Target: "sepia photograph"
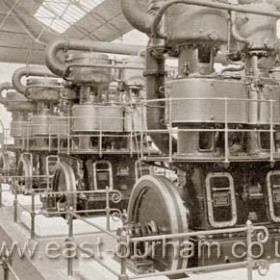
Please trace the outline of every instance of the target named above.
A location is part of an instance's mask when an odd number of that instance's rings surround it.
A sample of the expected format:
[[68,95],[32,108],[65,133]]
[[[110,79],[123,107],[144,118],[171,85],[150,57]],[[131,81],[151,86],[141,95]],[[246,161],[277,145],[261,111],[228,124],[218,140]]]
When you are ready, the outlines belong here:
[[0,280],[239,280],[280,280],[280,0],[0,0]]

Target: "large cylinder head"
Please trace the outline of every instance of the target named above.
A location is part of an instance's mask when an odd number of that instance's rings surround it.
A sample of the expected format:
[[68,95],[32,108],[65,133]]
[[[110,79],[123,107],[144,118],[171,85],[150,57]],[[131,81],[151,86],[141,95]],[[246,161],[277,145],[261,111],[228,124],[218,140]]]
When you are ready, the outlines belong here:
[[228,33],[227,20],[228,22],[227,12],[203,7],[189,6],[180,4],[173,6],[166,11],[164,23],[165,29],[167,36],[169,44],[171,45],[183,43],[189,43],[219,45],[227,41]]
[[58,100],[60,96],[60,92],[62,89],[62,85],[55,79],[51,79],[33,78],[27,80],[26,92],[25,93],[26,97],[30,100],[30,99],[34,101],[58,101]]
[[8,93],[7,91],[6,102],[6,106],[8,111],[13,112],[17,111],[18,112],[31,112],[33,108],[32,104],[30,104],[24,96],[19,93],[15,91],[9,91]]
[[77,54],[67,55],[66,61],[69,67],[69,73],[70,71],[69,77],[74,83],[79,84],[86,84],[86,85],[106,87],[110,81],[110,69],[96,66],[94,65],[109,65],[110,61],[108,56],[103,54],[89,53],[81,53]]

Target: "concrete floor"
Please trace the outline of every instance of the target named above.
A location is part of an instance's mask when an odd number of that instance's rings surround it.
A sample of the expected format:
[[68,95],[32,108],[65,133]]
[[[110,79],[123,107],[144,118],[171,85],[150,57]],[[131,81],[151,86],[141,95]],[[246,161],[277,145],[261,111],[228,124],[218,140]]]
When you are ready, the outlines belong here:
[[[93,260],[83,261],[78,264],[78,269],[76,272],[76,276],[80,277],[80,279],[87,280],[118,280],[118,278],[104,268],[99,264]],[[226,271],[207,273],[200,273],[192,274],[185,278],[180,278],[183,280],[248,280],[247,274],[247,270],[243,268],[243,269],[230,270]],[[257,271],[253,271],[253,280],[275,280],[280,279],[280,264],[272,264],[267,275],[263,276],[259,275]],[[103,260],[108,265],[116,272],[120,271],[120,265],[114,260],[109,255]],[[144,280],[168,280],[169,278],[165,276],[160,276],[158,277],[151,277],[141,278]],[[133,276],[134,274],[128,271],[128,276]],[[94,278],[91,276],[94,275]]]

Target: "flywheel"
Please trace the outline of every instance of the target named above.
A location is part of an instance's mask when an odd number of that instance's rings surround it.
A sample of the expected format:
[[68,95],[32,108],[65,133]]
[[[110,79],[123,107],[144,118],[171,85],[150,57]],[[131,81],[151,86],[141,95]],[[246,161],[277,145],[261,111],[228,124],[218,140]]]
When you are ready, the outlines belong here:
[[26,194],[29,194],[31,191],[33,187],[33,180],[32,176],[33,174],[33,170],[32,161],[27,157],[23,155],[21,155],[19,160],[17,170],[17,174],[20,178],[19,180],[19,184],[22,189],[22,192]]
[[73,193],[73,192],[77,191],[75,177],[74,171],[72,167],[68,164],[65,162],[59,162],[55,165],[54,169],[53,190],[55,192],[65,192],[65,194],[57,196],[58,201],[61,205],[63,204],[67,207],[65,208],[72,207],[76,210],[77,204],[77,194]]
[[[146,224],[149,225],[143,232],[150,233],[154,227],[156,234],[169,234],[184,233],[188,232],[187,210],[185,207],[177,189],[167,178],[160,176],[152,176],[148,175],[140,178],[136,183],[131,194],[128,210],[128,224],[134,224],[144,228]],[[153,259],[155,268],[162,271],[186,268],[188,262],[187,258],[181,258],[178,250],[180,250],[181,246],[186,239],[180,239],[172,239],[166,240],[166,243],[172,242],[174,246],[166,245],[165,250],[160,246],[156,246],[156,250]]]

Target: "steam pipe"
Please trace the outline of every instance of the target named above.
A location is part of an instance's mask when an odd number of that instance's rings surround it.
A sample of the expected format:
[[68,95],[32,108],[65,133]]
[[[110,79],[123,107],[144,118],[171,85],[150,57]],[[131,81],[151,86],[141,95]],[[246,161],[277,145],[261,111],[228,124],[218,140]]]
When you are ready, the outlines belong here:
[[14,89],[18,91],[19,93],[24,94],[26,90],[26,86],[22,84],[21,80],[23,76],[29,77],[27,76],[43,77],[47,77],[58,78],[58,77],[49,71],[46,67],[40,66],[33,66],[35,65],[32,66],[22,67],[16,70],[13,75],[12,78],[12,82]]
[[153,20],[152,16],[145,11],[143,11],[143,9],[140,4],[138,0],[121,0],[121,8],[123,13],[125,17],[132,26],[142,32],[149,34],[151,33],[151,28]]
[[222,69],[219,74],[223,74],[225,72],[232,72],[241,71],[245,69],[245,65],[243,62],[242,64],[235,66],[229,66]]
[[0,103],[4,105],[5,105],[5,101],[7,99],[2,96],[4,95],[2,95],[4,90],[7,90],[14,89],[13,85],[9,82],[3,82],[5,83],[1,83],[0,86]]
[[233,11],[243,13],[253,14],[271,17],[280,18],[280,12],[270,12],[253,8],[244,7],[236,5],[219,3],[213,2],[206,2],[203,0],[174,0],[168,2],[161,7],[156,15],[152,24],[151,31],[152,35],[155,37],[160,37],[158,33],[158,26],[166,10],[170,7],[176,4],[182,4],[198,6],[206,7],[216,9],[222,10]]
[[239,42],[244,43],[248,48],[251,44],[250,40],[247,39],[243,37],[239,34],[237,29],[236,14],[237,13],[233,12],[231,14],[231,32],[234,39]]
[[[164,86],[165,78],[165,59],[163,55],[155,57],[150,53],[148,48],[146,55],[146,80],[147,96],[147,100],[165,98],[164,94],[160,89]],[[148,130],[161,129],[166,129],[164,122],[165,118],[165,114],[164,103],[161,107],[156,103],[154,107],[152,103],[150,103],[146,110],[147,122],[147,126]],[[159,148],[159,150],[168,155],[169,149],[169,141],[170,141],[168,133],[151,133],[150,136],[155,145]],[[172,150],[175,151],[177,150],[177,146],[176,139],[172,138]]]
[[58,38],[48,45],[47,49],[46,60],[46,65],[51,71],[59,76],[64,76],[65,71],[67,67],[65,63],[60,61],[57,55],[59,51],[64,50],[87,51],[125,55],[132,55],[136,56],[143,50],[143,46],[131,45],[127,45],[114,43],[94,41],[89,41],[74,39],[68,39]]

